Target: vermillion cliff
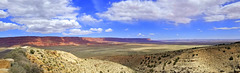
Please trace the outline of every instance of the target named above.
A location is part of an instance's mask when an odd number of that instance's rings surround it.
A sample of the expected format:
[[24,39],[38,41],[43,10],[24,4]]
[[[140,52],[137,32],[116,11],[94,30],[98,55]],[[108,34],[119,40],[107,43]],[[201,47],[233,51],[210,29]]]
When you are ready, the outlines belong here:
[[147,42],[151,41],[150,39],[146,38],[97,38],[81,37],[44,37],[30,36],[26,36],[24,37],[12,37],[0,38],[0,47],[7,47],[19,45],[23,46],[27,45],[34,46],[59,46],[76,45],[96,45],[101,44],[99,45],[106,44],[119,44],[121,42]]
[[9,37],[7,38],[0,38],[0,46],[8,47],[10,46],[21,45],[25,45],[42,46],[58,46],[75,45],[83,45],[100,44],[112,44],[113,42],[106,41],[105,42],[103,38],[93,38],[77,37]]

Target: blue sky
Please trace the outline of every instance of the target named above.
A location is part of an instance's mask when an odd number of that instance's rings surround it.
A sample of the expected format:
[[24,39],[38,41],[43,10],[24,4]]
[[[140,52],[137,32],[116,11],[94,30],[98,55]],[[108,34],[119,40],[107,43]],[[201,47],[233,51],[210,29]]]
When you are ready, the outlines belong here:
[[53,0],[55,1],[49,0],[30,0],[0,0],[0,37],[28,36],[65,36],[72,37],[70,36],[79,37],[109,37],[132,38],[149,38],[157,40],[168,39],[239,39],[240,33],[240,0],[205,0],[201,1],[193,0],[129,0]]

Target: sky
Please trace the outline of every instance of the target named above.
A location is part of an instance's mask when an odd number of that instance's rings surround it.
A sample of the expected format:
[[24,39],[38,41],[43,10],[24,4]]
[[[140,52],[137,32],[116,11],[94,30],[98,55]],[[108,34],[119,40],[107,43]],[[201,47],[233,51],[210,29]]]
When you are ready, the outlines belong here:
[[155,40],[176,39],[240,39],[240,0],[0,0],[0,37],[30,36],[50,36],[73,37],[107,37],[130,38],[150,38]]

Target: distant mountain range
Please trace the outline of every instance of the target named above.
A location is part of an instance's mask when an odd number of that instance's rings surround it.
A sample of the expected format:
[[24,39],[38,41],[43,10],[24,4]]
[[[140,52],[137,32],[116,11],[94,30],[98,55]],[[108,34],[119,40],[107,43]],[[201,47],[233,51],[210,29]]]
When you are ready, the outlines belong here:
[[20,45],[25,45],[42,46],[59,46],[76,45],[97,45],[110,44],[114,44],[131,43],[141,43],[158,44],[170,44],[187,45],[212,45],[222,43],[229,43],[233,42],[240,41],[240,39],[196,39],[178,40],[152,40],[148,38],[99,38],[81,37],[52,37],[48,36],[44,37],[34,36],[24,36],[22,37],[6,37],[0,38],[0,46],[2,47],[6,47]]

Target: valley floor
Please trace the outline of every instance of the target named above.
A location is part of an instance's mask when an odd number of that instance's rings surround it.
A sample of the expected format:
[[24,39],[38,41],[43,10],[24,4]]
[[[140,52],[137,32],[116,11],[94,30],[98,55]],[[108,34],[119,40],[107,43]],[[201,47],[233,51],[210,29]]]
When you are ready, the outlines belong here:
[[138,44],[128,43],[130,44],[126,44],[110,45],[90,45],[70,46],[59,46],[41,47],[37,47],[40,48],[44,49],[59,50],[69,52],[77,56],[77,57],[84,58],[95,57],[108,56],[125,55],[138,55],[151,54],[163,52],[170,51],[185,49],[189,48],[200,47],[205,47],[210,45],[169,45],[149,44]]

